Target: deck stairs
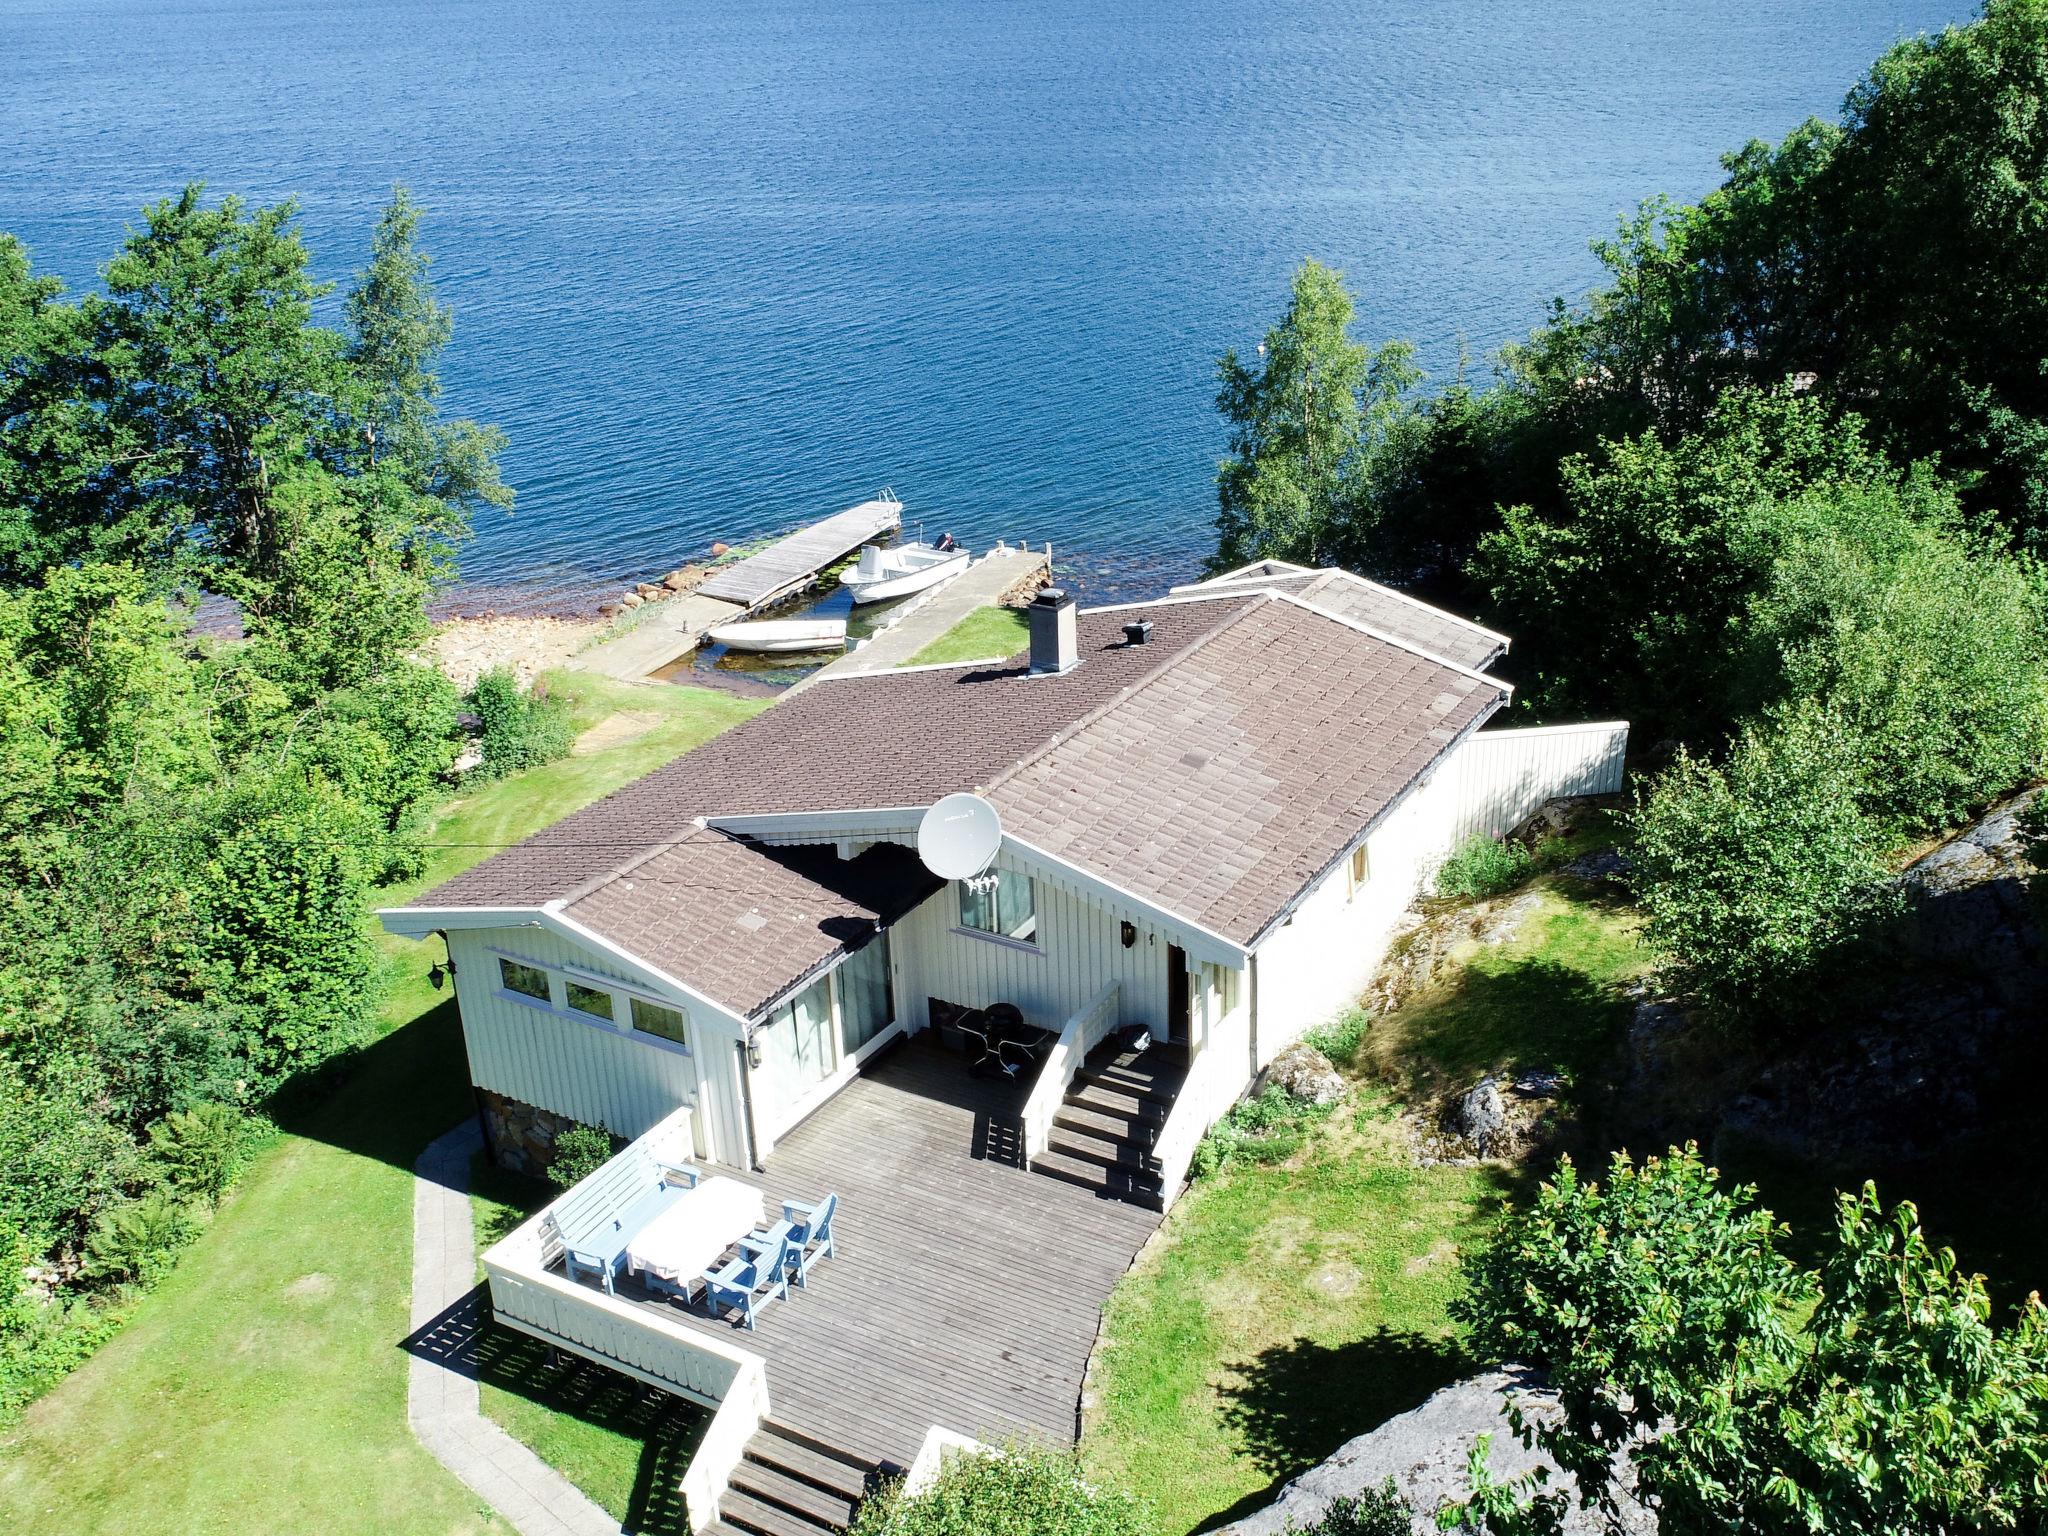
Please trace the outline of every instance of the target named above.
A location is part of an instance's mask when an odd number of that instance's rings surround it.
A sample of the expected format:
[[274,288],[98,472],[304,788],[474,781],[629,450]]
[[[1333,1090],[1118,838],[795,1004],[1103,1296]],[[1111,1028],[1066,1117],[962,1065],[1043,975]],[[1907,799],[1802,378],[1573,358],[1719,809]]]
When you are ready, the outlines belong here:
[[708,1528],[707,1536],[813,1536],[846,1530],[857,1506],[884,1470],[771,1419],[764,1422],[746,1446],[719,1505],[719,1519]]
[[1088,1188],[1104,1198],[1119,1199],[1156,1211],[1165,1208],[1160,1175],[1151,1151],[1187,1073],[1182,1051],[1157,1044],[1134,1054],[1114,1037],[1093,1051],[1076,1074],[1053,1124],[1045,1152],[1032,1159],[1031,1170]]

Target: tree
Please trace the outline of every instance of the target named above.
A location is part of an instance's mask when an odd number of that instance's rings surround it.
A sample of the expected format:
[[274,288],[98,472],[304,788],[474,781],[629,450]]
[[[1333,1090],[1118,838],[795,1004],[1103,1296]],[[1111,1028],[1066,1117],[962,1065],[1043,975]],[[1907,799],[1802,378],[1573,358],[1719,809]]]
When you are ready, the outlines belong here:
[[1652,432],[1601,444],[1597,453],[1572,457],[1563,463],[1564,507],[1552,512],[1525,505],[1505,510],[1502,527],[1479,540],[1473,568],[1541,676],[1544,704],[1581,706],[1595,697],[1651,730],[1709,731],[1729,719],[1725,657],[1731,647],[1730,628],[1776,553],[1781,503],[1832,486],[1891,483],[1897,474],[1867,443],[1857,418],[1838,418],[1820,402],[1783,392],[1741,390],[1720,399],[1699,431],[1669,444]]
[[400,184],[373,232],[370,263],[358,276],[344,306],[351,335],[347,351],[364,460],[368,467],[395,466],[405,484],[438,505],[450,523],[436,532],[447,539],[461,536],[461,515],[483,504],[509,510],[514,495],[500,478],[496,461],[505,444],[502,432],[470,421],[440,422],[436,413],[440,387],[434,368],[453,333],[452,313],[435,298],[429,275],[430,258],[416,245],[423,210]]
[[1209,564],[1222,571],[1264,557],[1320,565],[1338,542],[1355,541],[1377,450],[1403,411],[1402,397],[1420,378],[1410,345],[1396,342],[1374,350],[1350,340],[1354,306],[1340,274],[1310,259],[1294,275],[1289,306],[1280,324],[1267,333],[1258,365],[1247,365],[1232,349],[1219,361],[1217,407],[1230,426],[1230,456],[1218,464],[1218,552]]
[[1835,717],[1809,708],[1790,711],[1741,732],[1722,765],[1683,752],[1639,800],[1630,822],[1630,856],[1650,942],[1670,958],[1675,980],[1722,1022],[1768,1018],[1811,1003],[1816,975],[1841,957],[1891,903],[1882,832],[1859,808],[1866,782],[1864,745]]
[[[1606,1186],[1581,1181],[1568,1158],[1527,1209],[1511,1215],[1469,1267],[1471,1289],[1455,1308],[1482,1357],[1528,1363],[1545,1372],[1562,1412],[1545,1425],[1514,1415],[1517,1432],[1576,1478],[1583,1507],[1613,1511],[1617,1452],[1631,1452],[1639,1492],[1670,1536],[1740,1531],[1769,1536],[1889,1536],[2035,1529],[2048,1512],[2039,1451],[2048,1433],[2048,1312],[2031,1296],[2009,1328],[1997,1328],[1981,1277],[1959,1274],[1952,1254],[1929,1245],[1909,1204],[1885,1211],[1871,1186],[1843,1198],[1818,1271],[1800,1271],[1781,1252],[1787,1234],[1746,1186],[1727,1191],[1691,1147],[1638,1165],[1617,1153]],[[1564,1495],[1550,1491],[1518,1521],[1490,1500],[1489,1529],[1553,1528]]]
[[236,595],[258,607],[287,550],[275,495],[279,475],[307,459],[333,455],[339,447],[338,402],[344,387],[341,338],[312,324],[312,304],[328,289],[313,280],[291,202],[250,212],[232,195],[209,209],[197,184],[144,210],[144,223],[105,270],[108,301],[95,307],[98,353],[117,381],[109,410],[135,438],[148,469],[123,499],[140,496],[150,527],[203,568],[238,572],[243,590]]
[[2038,772],[2048,743],[2048,642],[2039,572],[1965,526],[1950,488],[1920,474],[1907,483],[1852,486],[1817,492],[1788,507],[1774,531],[1781,545],[1740,623],[1749,691],[1759,706],[1810,700],[1831,713],[1862,745],[1870,764],[1860,803],[1896,838],[1940,828]]

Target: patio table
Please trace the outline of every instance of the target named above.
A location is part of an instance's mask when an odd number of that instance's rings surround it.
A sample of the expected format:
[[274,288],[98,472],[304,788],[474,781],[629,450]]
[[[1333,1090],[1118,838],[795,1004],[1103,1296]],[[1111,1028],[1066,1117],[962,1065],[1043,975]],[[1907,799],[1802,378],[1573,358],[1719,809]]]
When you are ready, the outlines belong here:
[[763,1225],[764,1205],[760,1191],[735,1179],[714,1175],[677,1197],[629,1243],[625,1256],[628,1274],[641,1274],[685,1289],[739,1238]]

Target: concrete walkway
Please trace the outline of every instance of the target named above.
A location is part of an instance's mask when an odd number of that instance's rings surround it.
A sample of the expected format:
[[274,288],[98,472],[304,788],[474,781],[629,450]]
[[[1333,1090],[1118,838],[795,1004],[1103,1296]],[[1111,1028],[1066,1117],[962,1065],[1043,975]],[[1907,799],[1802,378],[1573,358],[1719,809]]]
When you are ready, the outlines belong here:
[[473,1217],[469,1199],[470,1162],[482,1145],[478,1125],[468,1121],[434,1141],[416,1162],[414,1256],[407,1418],[416,1437],[442,1464],[524,1536],[620,1536],[621,1526],[572,1484],[482,1414],[473,1346],[484,1312],[484,1288],[477,1283]]
[[646,613],[631,629],[572,657],[567,663],[568,669],[595,672],[628,682],[641,682],[651,673],[696,649],[705,630],[740,618],[747,612],[742,605],[692,593],[660,600],[635,613]]
[[931,590],[921,601],[860,648],[832,661],[795,686],[806,688],[822,680],[885,671],[901,665],[978,608],[996,603],[1015,589],[1034,580],[1049,564],[1046,552],[1009,548],[986,555],[953,580]]

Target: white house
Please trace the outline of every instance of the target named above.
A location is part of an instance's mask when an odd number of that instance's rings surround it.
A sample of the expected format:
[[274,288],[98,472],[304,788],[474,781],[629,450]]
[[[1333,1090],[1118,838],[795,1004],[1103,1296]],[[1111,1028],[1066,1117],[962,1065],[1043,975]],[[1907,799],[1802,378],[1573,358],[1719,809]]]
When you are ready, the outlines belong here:
[[[1115,1002],[1094,1031],[1141,1024],[1189,1070],[1203,1097],[1176,1129],[1188,1144],[1286,1043],[1355,997],[1381,956],[1388,932],[1437,861],[1474,832],[1502,832],[1549,796],[1617,789],[1625,726],[1484,733],[1510,692],[1485,670],[1507,650],[1506,638],[1350,574],[1264,562],[1147,603],[1081,611],[1050,593],[1032,607],[1032,651],[1015,661],[912,669],[825,682],[382,917],[394,933],[446,936],[475,1085],[495,1149],[514,1162],[531,1159],[562,1124],[589,1121],[630,1137],[688,1105],[699,1159],[751,1167],[877,1052],[956,1013],[1009,1002],[1034,1026],[1055,1035],[1113,982]],[[1001,812],[1004,835],[991,893],[938,882],[910,847],[922,811],[945,793],[977,790]],[[1030,1152],[1057,1166],[1061,1138],[1040,1130]]]
[[[788,1536],[843,1526],[875,1469],[910,1466],[934,1434],[1070,1439],[1102,1300],[1181,1185],[1198,1139],[1282,1048],[1357,996],[1432,867],[1469,836],[1506,831],[1548,798],[1619,788],[1625,725],[1485,731],[1511,690],[1487,672],[1508,647],[1504,637],[1349,574],[1264,562],[1149,602],[1081,611],[1056,591],[1033,602],[1027,655],[825,681],[383,917],[391,932],[446,940],[481,1117],[498,1157],[530,1166],[570,1122],[601,1123],[633,1144],[484,1256],[497,1320],[716,1410],[682,1485],[696,1530]],[[842,1253],[742,1332],[698,1272],[784,1200],[830,1197],[841,1213]],[[940,798],[963,791],[985,799],[1002,831],[983,878],[941,881],[916,852],[918,823]],[[642,1283],[656,1231],[690,1251],[675,1287]],[[602,1235],[597,1284],[579,1264],[571,1228]]]

